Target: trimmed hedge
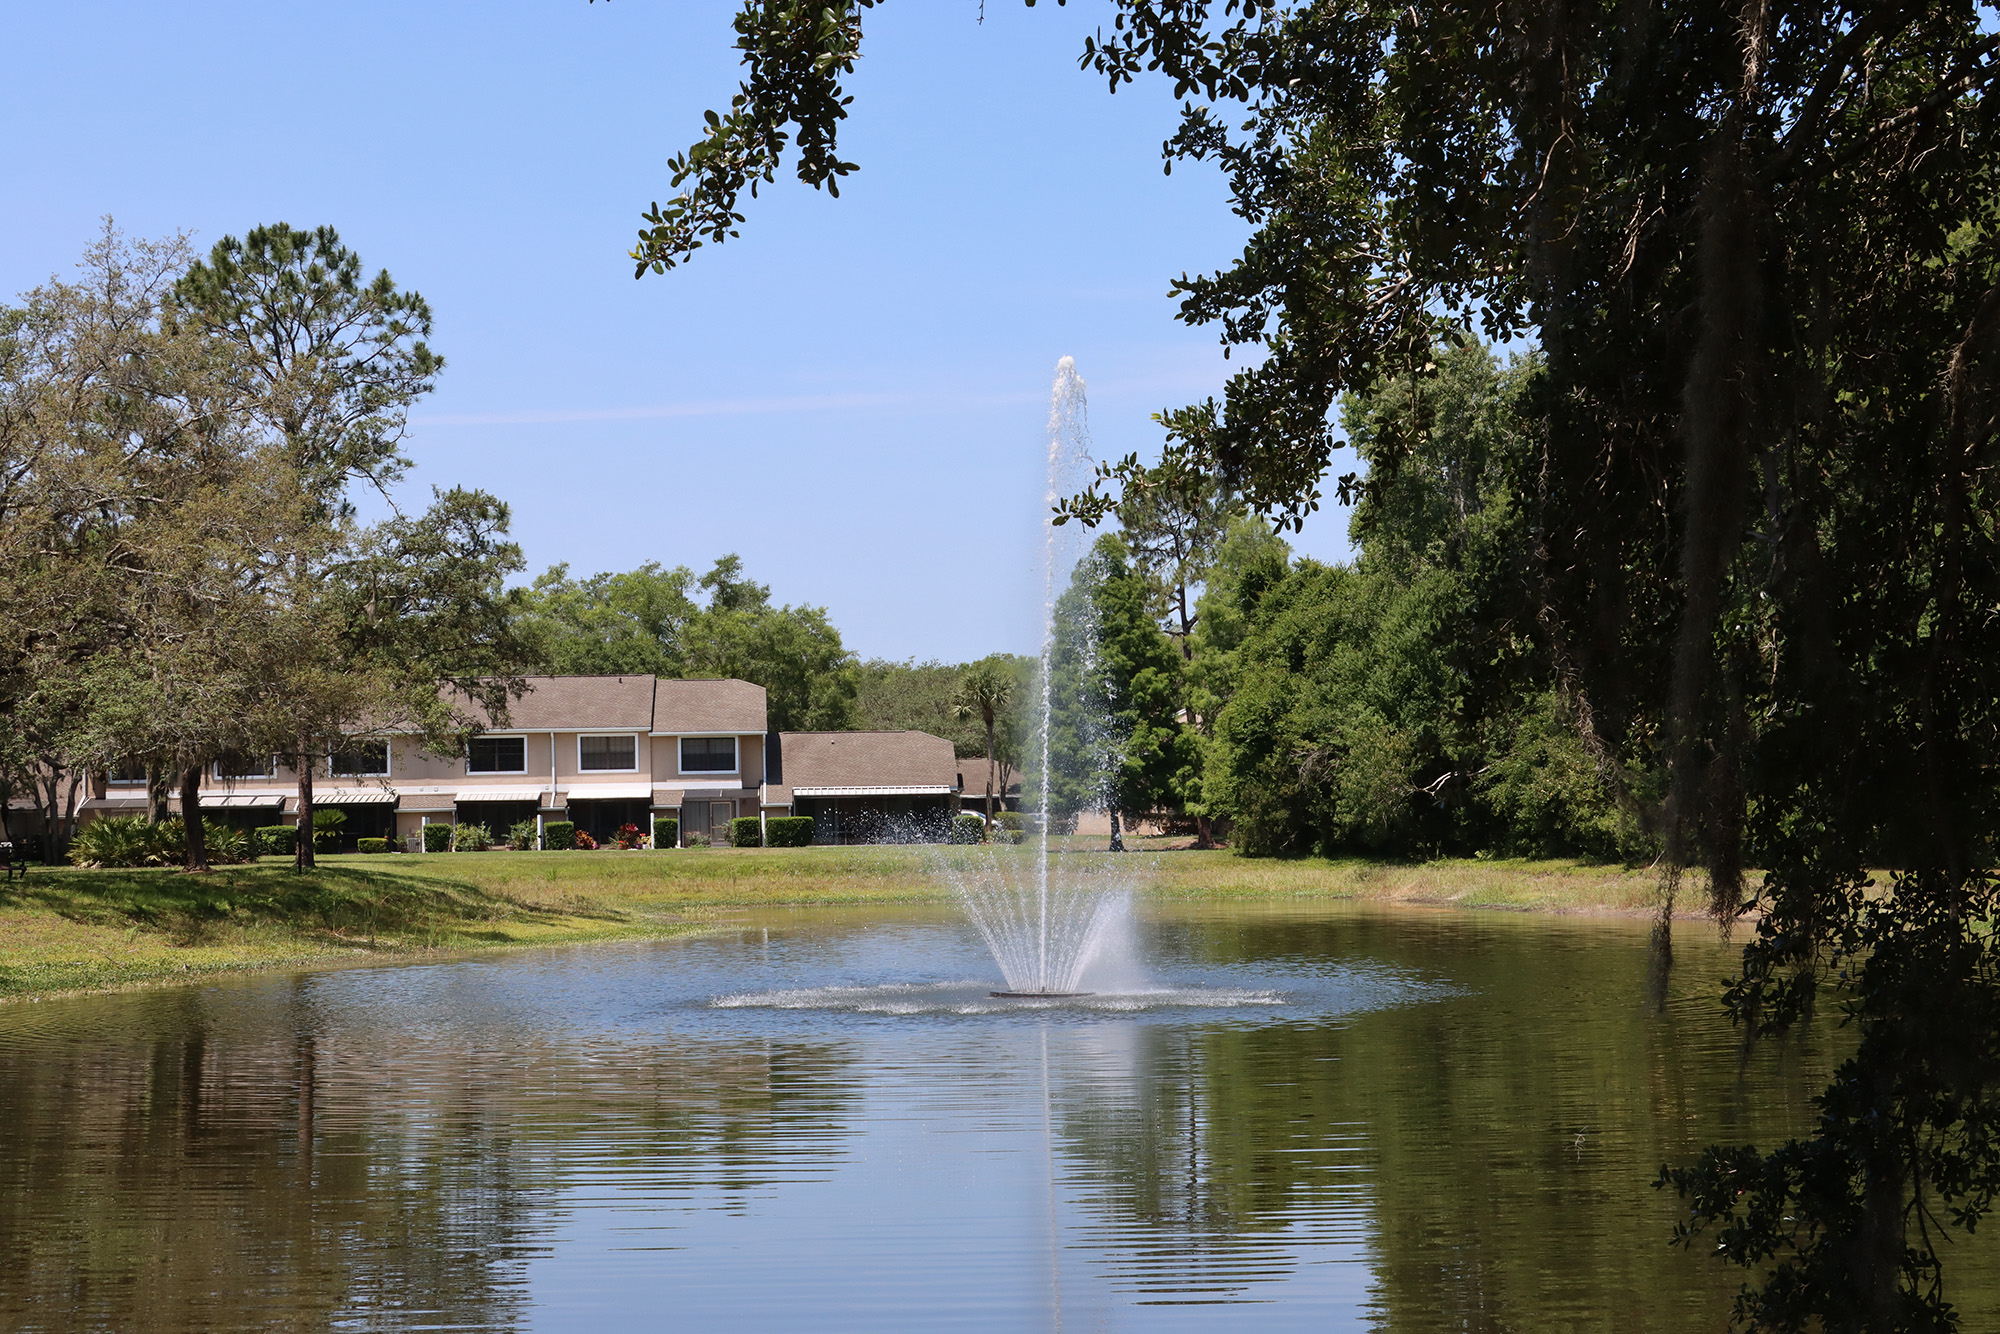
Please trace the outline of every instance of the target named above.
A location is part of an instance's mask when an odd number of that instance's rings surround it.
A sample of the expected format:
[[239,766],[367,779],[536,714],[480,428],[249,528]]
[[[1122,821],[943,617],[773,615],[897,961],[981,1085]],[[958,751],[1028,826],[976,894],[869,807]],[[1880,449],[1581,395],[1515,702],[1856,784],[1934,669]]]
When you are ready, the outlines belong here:
[[735,817],[730,822],[730,839],[733,846],[743,848],[762,846],[763,841],[760,817]]
[[969,812],[960,812],[953,817],[949,841],[955,844],[976,844],[985,841],[985,822],[983,816]]
[[426,853],[449,851],[453,829],[450,824],[432,823],[423,826],[423,846]]
[[1028,827],[1028,816],[1022,812],[1001,810],[995,813],[995,820],[1001,827],[1010,831],[1025,832]]
[[679,828],[677,819],[656,819],[654,823],[655,834],[654,849],[679,847]]
[[261,855],[282,856],[288,857],[296,854],[297,831],[295,827],[281,825],[257,827],[254,831],[255,846]]
[[573,850],[576,844],[576,827],[573,821],[554,821],[545,823],[543,827],[543,849],[548,850]]
[[769,847],[808,847],[812,841],[814,821],[809,816],[771,817],[767,822],[766,834]]
[[373,838],[363,837],[356,840],[358,853],[387,853],[389,849],[389,840],[385,838]]

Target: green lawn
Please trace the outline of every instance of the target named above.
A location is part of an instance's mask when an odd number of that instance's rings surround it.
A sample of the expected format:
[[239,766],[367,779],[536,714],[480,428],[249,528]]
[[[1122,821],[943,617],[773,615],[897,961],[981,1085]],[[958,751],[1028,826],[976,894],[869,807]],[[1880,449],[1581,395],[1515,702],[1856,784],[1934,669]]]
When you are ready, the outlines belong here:
[[[334,856],[308,876],[271,861],[191,877],[172,870],[33,869],[26,880],[0,886],[0,1000],[144,984],[252,968],[315,966],[545,943],[666,935],[700,928],[718,910],[748,906],[947,901],[951,891],[932,871],[938,858],[977,862],[988,850],[886,847]],[[1650,871],[1566,862],[1447,861],[1413,865],[1358,861],[1248,859],[1227,851],[1168,851],[1177,841],[1142,841],[1145,894],[1158,899],[1327,898],[1537,911],[1643,913],[1651,910],[1658,880]],[[1053,855],[1104,867],[1106,855],[1080,842]],[[999,853],[1025,859],[1026,848]]]

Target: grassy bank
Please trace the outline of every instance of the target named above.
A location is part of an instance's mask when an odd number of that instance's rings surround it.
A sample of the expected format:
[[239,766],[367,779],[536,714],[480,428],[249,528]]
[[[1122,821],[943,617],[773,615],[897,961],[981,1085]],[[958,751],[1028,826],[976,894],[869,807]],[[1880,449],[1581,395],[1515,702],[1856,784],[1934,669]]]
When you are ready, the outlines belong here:
[[[545,943],[656,936],[696,929],[720,913],[751,906],[938,902],[950,895],[930,869],[939,850],[900,846],[647,853],[506,853],[331,857],[311,876],[268,862],[193,877],[166,870],[43,869],[0,888],[0,1000],[186,979],[213,973],[283,966],[320,966]],[[1229,853],[1175,851],[1148,858],[1147,895],[1164,900],[1320,898],[1554,912],[1641,913],[1650,910],[1657,881],[1647,871],[1564,862],[1449,861],[1410,865],[1358,861],[1252,860]],[[1080,847],[1057,854],[1105,866],[1103,856]],[[977,859],[977,849],[947,854]]]

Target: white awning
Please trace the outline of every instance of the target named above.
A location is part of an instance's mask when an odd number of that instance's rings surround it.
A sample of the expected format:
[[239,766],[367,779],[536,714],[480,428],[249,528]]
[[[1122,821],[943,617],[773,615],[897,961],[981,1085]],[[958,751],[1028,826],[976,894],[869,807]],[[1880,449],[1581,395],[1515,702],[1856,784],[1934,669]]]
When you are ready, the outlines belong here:
[[516,788],[481,787],[460,789],[455,794],[455,800],[459,803],[494,802],[540,802],[545,790],[539,787]]
[[206,809],[244,809],[281,808],[284,804],[288,793],[235,793],[231,794],[202,794],[199,804]]
[[358,789],[330,789],[314,792],[315,805],[391,804],[397,802],[397,794],[389,790],[373,788]]
[[587,800],[651,800],[654,786],[650,783],[606,783],[568,786],[562,789],[562,795],[570,801]]
[[896,786],[793,787],[791,791],[794,798],[870,797],[875,796],[943,796],[952,794],[958,789],[943,785],[908,785]]
[[93,798],[83,801],[78,809],[82,811],[97,812],[144,812],[149,806],[148,798],[141,796],[110,796],[103,798]]

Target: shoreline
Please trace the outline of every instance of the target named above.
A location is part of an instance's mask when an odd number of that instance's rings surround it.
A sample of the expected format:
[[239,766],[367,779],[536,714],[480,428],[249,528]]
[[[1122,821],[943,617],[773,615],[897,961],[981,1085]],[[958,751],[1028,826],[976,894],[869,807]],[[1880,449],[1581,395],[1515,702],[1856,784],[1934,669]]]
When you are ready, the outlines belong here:
[[[708,929],[717,912],[744,908],[949,903],[954,896],[934,872],[940,861],[968,863],[987,854],[983,848],[862,847],[630,853],[590,852],[334,855],[306,876],[277,861],[222,867],[203,877],[168,869],[102,870],[39,867],[0,888],[0,1004],[181,984],[227,974],[455,958],[496,950],[613,940],[662,939]],[[1227,850],[1191,852],[1164,840],[1134,840],[1134,868],[1146,867],[1145,898],[1166,903],[1293,899],[1600,917],[1648,917],[1654,913],[1659,879],[1651,869],[1557,861],[1455,859],[1414,864],[1361,860],[1245,858]],[[1106,854],[1081,838],[1058,850],[1064,856]],[[1682,901],[1700,901],[1688,885]]]

